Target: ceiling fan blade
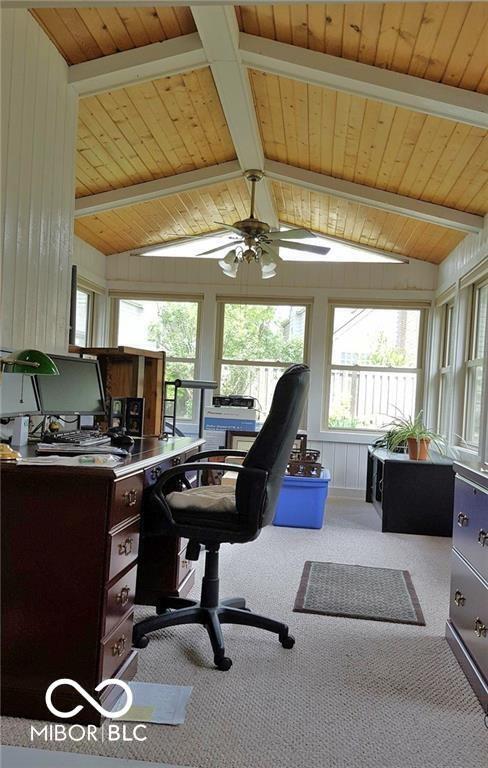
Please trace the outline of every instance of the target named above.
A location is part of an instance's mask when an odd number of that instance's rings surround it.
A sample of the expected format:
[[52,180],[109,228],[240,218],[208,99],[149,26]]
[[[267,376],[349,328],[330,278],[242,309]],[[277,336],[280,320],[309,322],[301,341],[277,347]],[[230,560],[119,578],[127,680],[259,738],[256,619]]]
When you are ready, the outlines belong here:
[[230,225],[220,222],[213,222],[223,228],[237,233],[242,236],[242,231],[232,225]]
[[315,237],[314,233],[305,229],[301,228],[297,228],[293,229],[267,233],[266,237],[273,240],[281,239],[282,240],[291,239],[291,240],[308,238]]
[[268,254],[272,256],[278,262],[283,260],[279,254],[278,249],[273,246],[276,244],[271,245],[266,243],[267,244],[261,245],[261,247],[263,252]]
[[229,241],[228,243],[222,244],[212,249],[197,254],[197,256],[203,256],[215,253],[218,251],[231,249],[234,246],[245,241],[239,240],[241,241]]
[[327,255],[331,249],[327,247],[319,246],[315,246],[297,242],[289,242],[285,241],[275,240],[273,243],[274,246],[279,245],[277,246],[292,250],[307,252],[319,255]]

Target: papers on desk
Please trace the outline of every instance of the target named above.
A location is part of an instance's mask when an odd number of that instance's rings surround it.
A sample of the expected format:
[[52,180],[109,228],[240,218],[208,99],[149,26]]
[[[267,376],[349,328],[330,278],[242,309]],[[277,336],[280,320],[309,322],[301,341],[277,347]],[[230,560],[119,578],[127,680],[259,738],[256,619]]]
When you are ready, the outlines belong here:
[[66,456],[50,455],[22,458],[17,460],[17,465],[49,465],[87,467],[91,468],[96,467],[110,467],[118,465],[125,457],[116,456],[111,454],[90,454],[88,455]]

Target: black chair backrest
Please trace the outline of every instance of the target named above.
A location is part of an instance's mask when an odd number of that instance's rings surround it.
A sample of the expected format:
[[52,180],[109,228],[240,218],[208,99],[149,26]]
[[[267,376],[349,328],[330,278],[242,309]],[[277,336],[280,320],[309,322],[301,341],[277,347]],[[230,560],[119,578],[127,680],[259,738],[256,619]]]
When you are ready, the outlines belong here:
[[[270,524],[273,518],[285,471],[296,436],[308,393],[310,373],[309,367],[301,363],[289,367],[280,378],[276,385],[269,413],[257,437],[243,462],[244,466],[266,470],[268,474],[265,504],[260,528]],[[239,476],[236,487],[236,503],[239,510],[239,496],[247,497],[245,473]]]

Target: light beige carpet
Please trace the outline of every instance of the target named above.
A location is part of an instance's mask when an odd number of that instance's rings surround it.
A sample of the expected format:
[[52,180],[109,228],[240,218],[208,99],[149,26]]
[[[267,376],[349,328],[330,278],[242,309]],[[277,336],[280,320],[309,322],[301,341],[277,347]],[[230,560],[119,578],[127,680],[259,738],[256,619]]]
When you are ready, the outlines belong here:
[[[444,626],[448,610],[450,539],[380,533],[378,518],[370,505],[344,500],[328,503],[326,527],[321,531],[268,527],[257,541],[245,545],[223,546],[221,559],[222,595],[246,595],[252,609],[288,622],[297,640],[294,650],[284,650],[274,636],[250,628],[225,626],[226,650],[235,663],[229,672],[214,671],[206,632],[200,627],[180,627],[155,634],[147,649],[140,652],[138,680],[194,686],[186,722],[180,727],[150,726],[148,742],[134,745],[70,745],[69,750],[205,768],[453,768],[486,764],[488,736],[480,706],[444,639]],[[409,569],[425,615],[426,627],[293,613],[293,604],[305,559]],[[27,745],[30,721],[7,718],[2,725],[5,744]]]

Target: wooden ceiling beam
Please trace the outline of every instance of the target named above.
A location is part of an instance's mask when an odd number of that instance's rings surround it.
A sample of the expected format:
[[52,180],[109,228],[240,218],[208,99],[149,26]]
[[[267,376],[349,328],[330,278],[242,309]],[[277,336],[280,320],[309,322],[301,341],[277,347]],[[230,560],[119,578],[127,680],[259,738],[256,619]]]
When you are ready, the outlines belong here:
[[75,218],[96,214],[101,212],[150,200],[157,199],[232,180],[238,178],[242,178],[242,171],[237,160],[225,163],[195,170],[151,181],[136,184],[121,188],[79,198],[75,202]]
[[101,92],[123,87],[148,80],[170,76],[208,66],[207,59],[198,34],[192,33],[167,40],[120,52],[70,66],[68,70],[68,82],[81,97],[94,95]]
[[479,233],[483,228],[483,217],[453,209],[443,206],[341,179],[274,161],[265,160],[265,173],[267,178],[317,192],[341,197],[369,207],[382,209],[387,211],[467,233]]
[[[247,70],[243,65],[238,47],[239,39],[239,31],[235,11],[231,6],[209,7],[190,6],[193,16],[211,70],[234,146],[242,171],[253,169],[264,170],[264,154]],[[272,190],[264,178],[256,187],[256,215],[274,227],[279,225]]]
[[370,65],[245,33],[240,33],[239,47],[243,63],[249,67],[283,77],[388,103],[411,110],[478,127],[488,129],[488,96],[477,92],[470,91]]

